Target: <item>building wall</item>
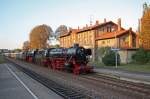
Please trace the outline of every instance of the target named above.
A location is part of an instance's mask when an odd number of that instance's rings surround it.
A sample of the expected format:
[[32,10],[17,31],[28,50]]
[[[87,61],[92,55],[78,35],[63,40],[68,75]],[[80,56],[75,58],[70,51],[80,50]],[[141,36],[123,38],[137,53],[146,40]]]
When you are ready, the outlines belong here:
[[129,34],[126,34],[122,36],[119,38],[119,47],[128,48],[129,48],[129,42],[130,38],[129,40]]
[[96,41],[97,45],[97,47],[107,47],[105,46],[115,47],[116,42],[115,38],[110,39],[98,40]]
[[117,45],[117,48],[136,48],[136,36],[132,35],[132,39],[129,34],[128,32],[127,34],[125,34],[116,38],[115,40],[115,38],[107,39],[97,40],[96,42],[96,46],[99,47],[106,47],[107,46],[112,47],[116,47]]
[[70,33],[66,35],[59,37],[60,45],[60,47],[63,47],[68,48],[73,46],[73,44],[78,42],[77,38],[77,34],[76,30],[72,30],[71,32],[70,30]]
[[109,24],[95,29],[96,31],[96,37],[100,36],[101,34],[106,33],[117,31],[117,25],[111,24]]
[[62,37],[58,40],[60,40],[60,47],[63,47],[67,48],[71,46],[71,41],[70,43],[71,40],[70,35],[68,36]]
[[132,61],[132,55],[136,53],[136,50],[121,50],[117,53],[119,53],[121,61],[121,63],[126,63],[124,64],[128,63],[131,63]]
[[92,31],[86,31],[78,33],[77,34],[77,43],[79,43],[79,45],[84,46],[91,48],[93,48],[94,40],[95,42],[94,35],[94,30],[90,30]]

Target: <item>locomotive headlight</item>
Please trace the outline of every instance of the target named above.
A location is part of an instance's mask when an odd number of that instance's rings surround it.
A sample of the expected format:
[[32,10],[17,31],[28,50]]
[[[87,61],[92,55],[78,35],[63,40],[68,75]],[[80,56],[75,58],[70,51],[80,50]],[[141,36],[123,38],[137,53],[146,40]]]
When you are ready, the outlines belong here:
[[48,51],[47,50],[44,52],[44,56],[47,56]]

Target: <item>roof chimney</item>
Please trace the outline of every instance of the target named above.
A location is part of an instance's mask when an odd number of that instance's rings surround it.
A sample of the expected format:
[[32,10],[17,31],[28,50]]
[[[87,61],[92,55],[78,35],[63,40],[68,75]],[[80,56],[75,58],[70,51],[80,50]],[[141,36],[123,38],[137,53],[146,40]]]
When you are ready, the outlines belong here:
[[73,28],[69,27],[69,32],[73,30],[71,29]]
[[99,21],[97,19],[95,25],[99,25]]
[[121,31],[121,18],[119,18],[118,21],[118,31]]
[[132,31],[132,27],[130,27],[129,30]]
[[88,28],[88,24],[86,24],[86,28]]
[[104,23],[106,23],[106,18],[104,18]]
[[80,30],[80,27],[78,25],[78,30]]

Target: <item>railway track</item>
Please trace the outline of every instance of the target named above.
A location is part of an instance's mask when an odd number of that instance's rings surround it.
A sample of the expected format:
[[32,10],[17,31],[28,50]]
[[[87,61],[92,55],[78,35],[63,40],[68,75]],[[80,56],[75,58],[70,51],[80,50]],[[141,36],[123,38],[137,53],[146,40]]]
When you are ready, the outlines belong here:
[[[74,88],[69,87],[69,89],[68,90],[68,85],[67,87],[61,85],[59,86],[58,87],[59,83],[57,84],[57,79],[55,82],[53,79],[51,86],[58,86],[57,87],[50,89],[52,90],[63,97],[67,99],[107,99],[105,98],[110,99],[110,97],[116,97],[120,97],[120,95],[126,95],[124,96],[135,97],[133,98],[123,98],[126,99],[150,99],[150,86],[145,84],[134,83],[129,81],[121,80],[116,78],[108,77],[109,76],[95,74],[83,75],[77,77],[71,74],[66,73],[59,71],[55,71],[55,72],[51,74],[53,74],[62,80],[58,81],[58,82],[62,81],[64,79],[65,80],[69,79],[76,82],[81,81],[81,87],[80,84],[66,81],[66,84],[69,85],[68,84],[72,86],[73,83]],[[100,90],[98,89],[110,90],[108,93],[108,97],[105,93],[104,95],[99,92]],[[114,94],[111,95],[113,96],[109,96],[110,93],[119,93],[115,96],[114,95]],[[73,96],[69,97],[67,96],[68,92],[72,92],[70,94]],[[82,87],[82,83],[85,83],[85,85],[89,85],[89,88],[84,86],[84,84]],[[49,81],[43,79],[42,83],[44,80],[47,84],[49,82]],[[80,96],[79,97],[73,98],[71,98],[76,96]],[[46,84],[48,85],[45,85],[46,87],[50,85]],[[118,98],[116,99],[120,99],[122,98]],[[91,89],[91,90],[89,89],[90,87]],[[82,90],[83,88],[84,90],[84,91]],[[74,93],[75,90],[75,95]],[[112,98],[114,99],[116,98]],[[65,85],[65,82],[64,83]],[[67,91],[64,91],[65,90]]]
[[134,93],[138,95],[141,95],[142,97],[146,97],[146,99],[148,98],[150,99],[150,86],[145,84],[131,82],[123,80],[121,80],[119,79],[106,76],[99,75],[95,74],[96,75],[92,75],[84,76],[82,77],[88,80],[94,81],[98,83],[102,83],[106,85],[112,87],[110,88],[120,89],[126,92]]
[[29,76],[42,84],[48,88],[53,91],[57,94],[61,96],[65,99],[93,99],[93,98],[89,96],[84,94],[81,92],[74,90],[73,89],[66,86],[64,86],[60,84],[59,83],[54,81],[42,76],[43,75],[38,74],[33,71],[26,68],[22,67],[19,65],[13,62],[8,61],[14,66],[18,69],[23,72]]

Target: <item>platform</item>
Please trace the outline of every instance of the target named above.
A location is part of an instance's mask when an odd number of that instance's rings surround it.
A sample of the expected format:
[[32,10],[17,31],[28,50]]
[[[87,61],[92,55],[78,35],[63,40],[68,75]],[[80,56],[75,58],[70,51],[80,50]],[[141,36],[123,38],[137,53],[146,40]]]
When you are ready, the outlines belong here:
[[111,68],[103,67],[105,68],[101,67],[103,68],[95,68],[94,71],[98,73],[110,76],[113,76],[123,80],[126,80],[134,82],[141,83],[150,84],[150,73],[135,72],[133,72],[129,71],[116,68]]
[[62,99],[62,97],[61,97],[55,93],[39,83],[31,78],[25,74],[21,72],[11,65],[7,63],[8,64],[0,64],[0,99]]

